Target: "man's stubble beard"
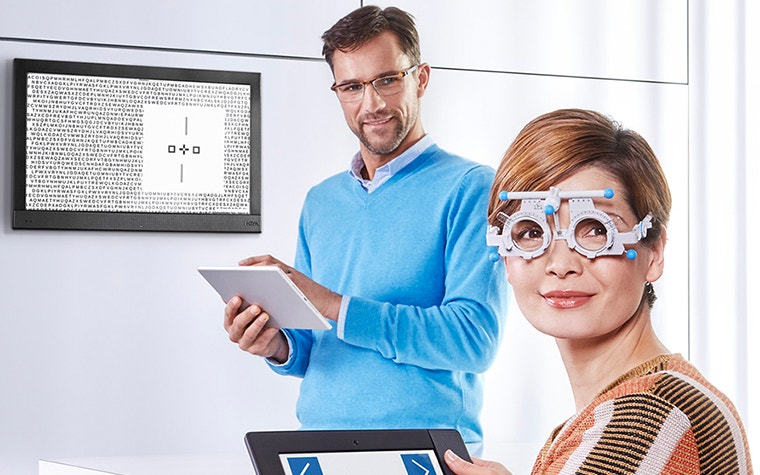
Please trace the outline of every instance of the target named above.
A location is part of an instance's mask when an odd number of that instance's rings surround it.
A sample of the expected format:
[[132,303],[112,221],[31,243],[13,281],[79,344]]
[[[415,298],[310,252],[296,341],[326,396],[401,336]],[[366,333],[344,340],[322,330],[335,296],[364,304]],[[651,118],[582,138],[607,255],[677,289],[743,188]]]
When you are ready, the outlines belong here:
[[393,135],[391,139],[382,143],[373,144],[365,133],[361,125],[358,131],[355,131],[355,135],[359,138],[360,142],[372,153],[378,155],[387,155],[395,152],[407,136],[411,130],[412,126],[416,121],[419,112],[415,110],[414,117],[408,117],[409,121],[405,124],[398,115],[394,114],[392,117],[395,124]]

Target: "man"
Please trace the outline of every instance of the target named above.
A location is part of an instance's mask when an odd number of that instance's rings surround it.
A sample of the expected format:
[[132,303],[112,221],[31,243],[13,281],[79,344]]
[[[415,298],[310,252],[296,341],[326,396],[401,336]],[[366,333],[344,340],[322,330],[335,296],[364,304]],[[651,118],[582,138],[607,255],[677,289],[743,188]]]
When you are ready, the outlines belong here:
[[483,436],[479,420],[482,403],[482,375],[496,354],[501,335],[506,286],[497,266],[489,258],[485,238],[488,192],[493,179],[493,170],[443,151],[425,134],[420,117],[420,103],[430,80],[431,66],[421,62],[418,36],[412,17],[399,9],[368,6],[357,9],[339,21],[323,35],[323,53],[334,74],[334,89],[348,124],[361,143],[348,172],[335,175],[308,191],[301,215],[295,269],[268,255],[241,260],[240,265],[277,265],[284,269],[325,317],[335,322],[331,331],[278,330],[264,327],[269,316],[256,306],[240,312],[240,298],[232,298],[225,308],[225,330],[243,350],[267,358],[275,373],[303,377],[296,411],[303,429],[456,428],[476,454]]

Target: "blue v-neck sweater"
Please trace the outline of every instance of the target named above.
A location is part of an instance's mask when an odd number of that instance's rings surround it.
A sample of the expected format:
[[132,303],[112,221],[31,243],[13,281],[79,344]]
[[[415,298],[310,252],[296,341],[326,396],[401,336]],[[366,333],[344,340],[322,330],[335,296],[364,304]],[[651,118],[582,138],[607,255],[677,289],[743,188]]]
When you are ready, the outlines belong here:
[[503,266],[490,260],[485,238],[488,194],[494,175],[493,169],[445,152],[434,144],[371,194],[346,172],[334,176],[309,190],[301,215],[295,267],[319,283],[350,298],[341,331],[287,331],[293,356],[283,365],[272,367],[277,373],[303,377],[296,412],[303,429],[422,428],[458,428],[467,444],[481,442],[482,374],[494,359],[500,341],[506,303],[506,285]]

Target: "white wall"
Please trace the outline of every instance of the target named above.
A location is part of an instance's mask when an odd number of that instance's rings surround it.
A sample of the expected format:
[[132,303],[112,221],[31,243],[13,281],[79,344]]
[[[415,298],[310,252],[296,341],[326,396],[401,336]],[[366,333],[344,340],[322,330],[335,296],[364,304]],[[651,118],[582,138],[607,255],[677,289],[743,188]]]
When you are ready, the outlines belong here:
[[689,181],[691,189],[689,226],[690,246],[690,324],[692,359],[714,383],[733,398],[747,423],[750,443],[757,449],[760,432],[760,412],[749,404],[760,397],[760,355],[756,342],[760,335],[757,316],[760,309],[756,298],[760,260],[755,248],[758,229],[756,206],[756,187],[760,179],[757,157],[760,150],[757,133],[760,108],[759,66],[760,40],[755,27],[760,18],[756,2],[734,1],[722,3],[702,1],[692,3],[689,14],[691,27],[689,60],[690,78],[690,158]]
[[[221,323],[221,303],[193,269],[202,264],[234,264],[240,257],[267,252],[292,261],[298,212],[306,189],[324,177],[344,169],[357,146],[328,87],[332,78],[320,55],[320,33],[361,2],[345,0],[318,4],[304,0],[268,1],[137,0],[130,2],[15,0],[0,15],[0,127],[2,232],[0,243],[0,473],[33,474],[38,458],[243,451],[242,436],[247,430],[296,428],[294,409],[298,381],[277,376],[227,341]],[[262,233],[258,235],[25,231],[10,230],[11,59],[15,57],[253,71],[262,72]],[[694,114],[689,60],[700,53],[689,42],[687,0],[631,0],[613,3],[602,0],[542,0],[534,2],[479,0],[434,4],[420,0],[402,0],[393,3],[415,14],[421,34],[424,59],[433,66],[432,82],[423,107],[424,125],[443,147],[494,166],[520,127],[537,114],[561,107],[583,107],[601,110],[645,135],[663,162],[675,195],[666,278],[658,285],[657,326],[671,350],[690,355],[690,336],[689,282],[694,280],[689,228],[701,216],[692,209],[690,199],[698,192],[688,181],[693,143],[689,117]],[[486,456],[499,459],[508,445],[525,444],[524,458],[503,461],[518,473],[529,468],[537,448],[551,429],[573,411],[569,391],[552,342],[529,329],[516,309],[512,309],[500,358],[488,374],[485,414]],[[727,382],[732,398],[747,401],[740,387]],[[708,343],[702,354],[715,354]],[[747,357],[737,353],[729,364]]]
[[[757,401],[760,396],[760,380],[757,376],[759,370],[760,350],[757,345],[747,344],[760,338],[760,320],[750,317],[760,314],[760,303],[749,289],[760,289],[760,254],[751,251],[755,237],[760,235],[760,224],[753,206],[745,206],[743,220],[746,225],[745,255],[747,260],[745,291],[743,299],[746,303],[747,332],[743,339],[747,349],[746,361],[747,399]],[[747,2],[743,16],[744,22],[739,29],[746,35],[741,61],[746,65],[745,85],[747,94],[738,104],[745,104],[746,121],[742,126],[745,131],[760,130],[760,32],[751,26],[760,23],[760,5],[756,2]],[[760,157],[760,135],[752,133],[743,133],[743,141],[746,145],[744,157],[746,166],[744,183],[745,189],[744,202],[755,197],[752,193],[760,178],[760,161],[749,157]],[[756,441],[760,434],[760,411],[756,406],[747,409],[750,440]],[[755,442],[755,448],[760,446]]]

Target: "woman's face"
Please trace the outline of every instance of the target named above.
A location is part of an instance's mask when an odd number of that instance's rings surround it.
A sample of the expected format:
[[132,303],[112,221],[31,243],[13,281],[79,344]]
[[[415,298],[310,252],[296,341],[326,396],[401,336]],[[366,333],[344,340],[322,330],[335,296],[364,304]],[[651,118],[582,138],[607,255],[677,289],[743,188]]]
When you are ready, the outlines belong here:
[[[536,329],[555,338],[582,340],[610,335],[626,323],[640,309],[648,313],[646,301],[641,305],[646,281],[653,282],[659,278],[663,269],[664,234],[653,246],[633,245],[639,255],[632,261],[623,256],[604,256],[590,259],[569,248],[565,240],[553,240],[544,254],[536,258],[505,257],[507,277],[513,288],[515,298],[523,314]],[[636,217],[625,200],[622,185],[611,175],[594,167],[577,172],[567,179],[554,185],[563,191],[613,188],[617,192],[612,199],[594,198],[594,206],[611,216],[620,232],[630,231],[642,217]],[[565,230],[569,224],[568,201],[563,200],[559,209],[560,226]],[[548,219],[553,232],[553,219]]]

